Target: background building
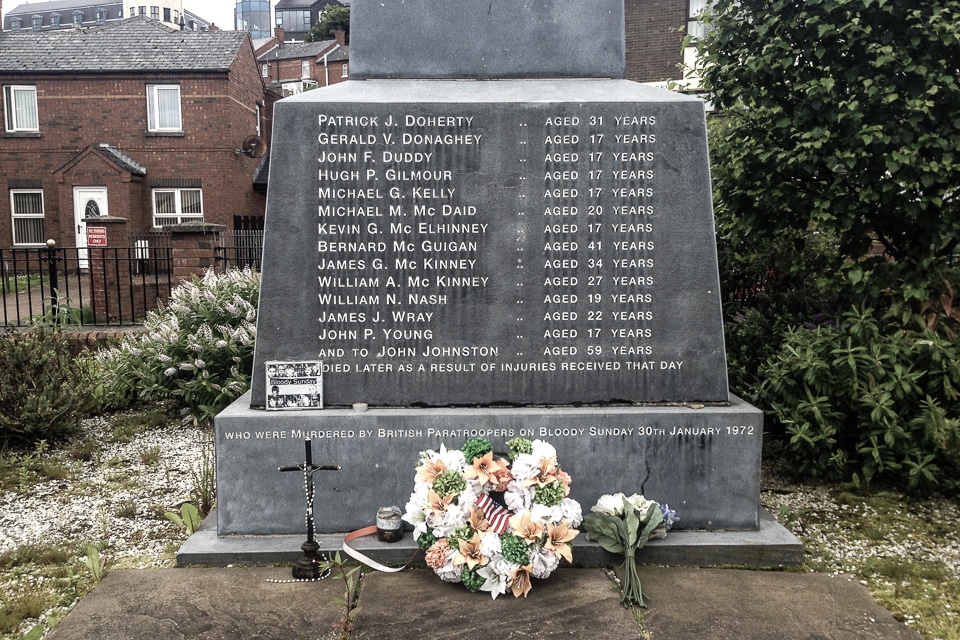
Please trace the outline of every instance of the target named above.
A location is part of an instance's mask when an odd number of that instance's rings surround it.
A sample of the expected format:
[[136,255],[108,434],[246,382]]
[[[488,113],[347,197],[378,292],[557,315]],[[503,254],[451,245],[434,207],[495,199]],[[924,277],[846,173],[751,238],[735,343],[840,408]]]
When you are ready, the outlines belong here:
[[130,17],[143,16],[171,25],[195,31],[208,30],[212,23],[183,8],[183,0],[115,0],[98,2],[94,0],[49,0],[44,2],[32,2],[21,4],[11,9],[3,17],[3,27],[5,31],[44,31],[79,27],[102,26]]
[[340,2],[333,0],[280,0],[276,3],[275,16],[275,25],[284,29],[286,41],[303,41],[310,28],[319,21],[324,10],[329,6],[336,6],[349,5],[348,1]]
[[66,248],[85,244],[84,218],[108,215],[127,219],[126,227],[132,234],[183,222],[208,222],[233,228],[250,228],[252,219],[262,220],[266,196],[253,185],[268,146],[275,95],[265,87],[248,33],[237,31],[185,31],[138,15],[115,23],[83,29],[7,32],[0,34],[0,85],[3,91],[4,125],[0,140],[0,246],[40,246],[50,237]]
[[234,29],[249,32],[253,40],[268,38],[273,34],[274,23],[269,0],[241,0],[236,3]]

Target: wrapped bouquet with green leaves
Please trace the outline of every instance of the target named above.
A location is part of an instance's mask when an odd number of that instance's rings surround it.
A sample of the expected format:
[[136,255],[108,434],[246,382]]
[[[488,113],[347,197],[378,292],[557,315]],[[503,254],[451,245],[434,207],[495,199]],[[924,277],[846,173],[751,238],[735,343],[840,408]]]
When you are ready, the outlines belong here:
[[583,520],[583,526],[590,538],[598,543],[606,551],[624,556],[624,562],[622,566],[621,603],[627,605],[634,603],[641,607],[646,607],[636,566],[635,552],[644,547],[651,538],[663,538],[678,518],[675,511],[669,509],[667,504],[662,505],[637,494],[628,497],[621,493],[602,495]]

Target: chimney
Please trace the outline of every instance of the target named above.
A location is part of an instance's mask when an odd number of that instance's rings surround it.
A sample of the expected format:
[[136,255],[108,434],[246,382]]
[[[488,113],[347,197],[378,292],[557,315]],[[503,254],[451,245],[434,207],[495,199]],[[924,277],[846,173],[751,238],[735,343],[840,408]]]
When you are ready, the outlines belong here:
[[211,23],[208,28],[207,30],[211,32],[216,32],[220,30],[220,29],[215,23]]
[[341,46],[346,46],[346,32],[342,29],[338,29],[334,31],[334,35],[336,43]]
[[284,38],[285,34],[284,29],[280,26],[275,27],[275,37],[279,45],[282,46],[284,45]]

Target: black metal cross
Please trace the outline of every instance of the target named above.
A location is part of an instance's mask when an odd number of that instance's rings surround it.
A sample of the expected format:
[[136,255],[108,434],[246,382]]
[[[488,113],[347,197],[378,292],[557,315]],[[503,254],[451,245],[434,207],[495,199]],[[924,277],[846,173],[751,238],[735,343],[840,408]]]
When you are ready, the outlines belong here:
[[314,537],[314,490],[313,474],[318,471],[336,471],[341,469],[340,465],[314,465],[312,459],[312,442],[307,438],[304,442],[305,452],[305,461],[301,464],[290,466],[282,466],[277,469],[282,472],[293,471],[302,471],[304,475],[304,488],[306,500],[306,518],[307,540],[301,547],[304,554],[293,567],[293,577],[297,579],[314,580],[320,579],[321,575],[320,565],[321,560],[318,554],[319,546]]

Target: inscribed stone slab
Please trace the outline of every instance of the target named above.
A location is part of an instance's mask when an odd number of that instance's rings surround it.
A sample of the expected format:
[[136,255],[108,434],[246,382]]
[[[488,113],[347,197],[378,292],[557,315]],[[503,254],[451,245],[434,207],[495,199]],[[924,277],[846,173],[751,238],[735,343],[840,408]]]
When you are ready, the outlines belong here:
[[324,397],[328,407],[364,403],[374,406],[469,406],[595,403],[726,402],[728,395],[704,115],[700,100],[623,81],[532,80],[487,82],[375,81],[344,83],[277,103],[267,213],[252,404],[264,406],[264,367],[267,360],[324,360]]

